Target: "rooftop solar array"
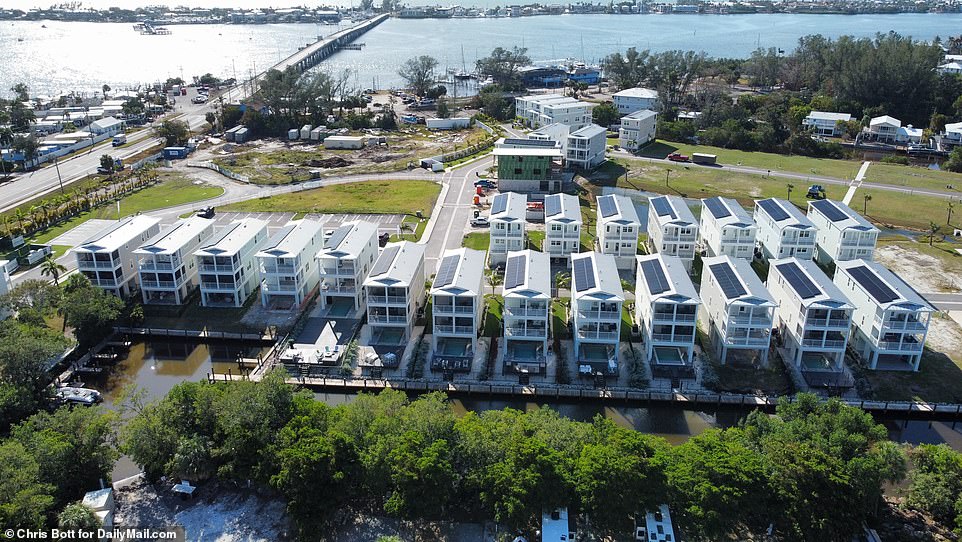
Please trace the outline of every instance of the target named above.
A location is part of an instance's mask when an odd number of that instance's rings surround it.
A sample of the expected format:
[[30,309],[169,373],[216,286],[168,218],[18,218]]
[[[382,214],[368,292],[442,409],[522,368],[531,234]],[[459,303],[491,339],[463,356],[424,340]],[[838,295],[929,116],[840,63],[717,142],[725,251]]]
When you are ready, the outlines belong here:
[[788,213],[775,201],[771,199],[758,201],[758,204],[771,218],[777,222],[789,218]]
[[748,293],[742,285],[734,271],[727,262],[721,262],[709,266],[711,271],[727,299],[731,299],[739,297]]
[[443,287],[452,283],[456,274],[460,258],[459,254],[446,256],[442,259],[440,267],[435,278],[434,285],[436,287]]
[[494,199],[491,212],[492,215],[501,213],[505,211],[507,206],[508,200],[507,194],[497,194]]
[[820,289],[810,280],[794,262],[788,262],[776,266],[778,270],[802,299],[809,299],[822,293]]
[[660,261],[656,259],[652,259],[641,262],[641,268],[649,290],[650,294],[659,294],[671,289],[668,281],[663,271]]
[[504,282],[504,288],[508,289],[517,287],[523,284],[526,270],[526,257],[523,255],[517,255],[507,258]]
[[658,216],[671,216],[672,219],[676,219],[677,217],[667,198],[663,197],[651,199],[651,202]]
[[715,219],[719,219],[731,216],[731,213],[720,197],[715,197],[704,200],[705,205]]
[[378,276],[387,272],[390,268],[400,249],[400,245],[392,245],[384,248],[376,261],[374,266],[371,271],[370,276]]
[[544,201],[545,207],[545,213],[546,217],[553,216],[562,213],[561,196],[556,194],[546,196]]
[[343,226],[336,229],[326,243],[326,247],[332,250],[337,249],[338,247],[344,240],[353,228],[351,227],[345,227]]
[[603,217],[608,217],[614,215],[618,213],[618,209],[615,200],[613,196],[604,196],[599,198],[598,197],[598,202],[599,208]]
[[576,291],[582,291],[596,287],[593,268],[593,261],[589,258],[582,258],[573,261],[573,274],[576,287]]
[[811,202],[812,206],[832,222],[837,222],[845,220],[850,217],[845,213],[833,202],[829,200],[816,200]]
[[553,147],[557,144],[551,140],[520,139],[516,138],[508,138],[510,139],[505,139],[504,144],[509,145],[517,145],[535,147]]
[[901,297],[885,284],[875,273],[865,266],[860,266],[847,269],[848,274],[857,282],[879,303],[888,303]]

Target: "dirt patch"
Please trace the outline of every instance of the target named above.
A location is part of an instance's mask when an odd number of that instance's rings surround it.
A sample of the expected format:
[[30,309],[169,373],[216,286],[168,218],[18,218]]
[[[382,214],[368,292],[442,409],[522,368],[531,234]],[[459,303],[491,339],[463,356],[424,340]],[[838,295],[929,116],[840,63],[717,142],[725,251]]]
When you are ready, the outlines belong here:
[[962,353],[962,328],[953,319],[943,316],[934,315],[930,320],[929,329],[928,333],[926,337],[927,346],[933,350],[943,353],[950,357],[955,358]]
[[920,252],[899,244],[889,244],[878,248],[875,252],[875,260],[893,271],[914,288],[921,292],[951,292],[962,291],[962,277],[955,269],[947,269],[943,261],[934,256]]
[[313,159],[306,162],[303,165],[311,167],[328,168],[338,168],[350,166],[354,163],[341,157],[336,156],[325,159]]

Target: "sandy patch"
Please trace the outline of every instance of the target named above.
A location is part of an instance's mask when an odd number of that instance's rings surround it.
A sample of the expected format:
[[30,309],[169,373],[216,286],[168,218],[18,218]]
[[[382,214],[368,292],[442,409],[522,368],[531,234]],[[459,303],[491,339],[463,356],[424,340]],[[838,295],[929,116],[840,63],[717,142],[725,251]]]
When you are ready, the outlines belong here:
[[962,359],[962,328],[954,319],[942,316],[935,315],[930,320],[929,330],[926,338],[927,346],[933,350],[943,353],[956,360]]
[[917,290],[921,292],[953,292],[962,290],[962,277],[958,274],[945,269],[944,265],[938,258],[915,251],[901,245],[891,244],[877,248],[875,252],[875,260],[892,270]]

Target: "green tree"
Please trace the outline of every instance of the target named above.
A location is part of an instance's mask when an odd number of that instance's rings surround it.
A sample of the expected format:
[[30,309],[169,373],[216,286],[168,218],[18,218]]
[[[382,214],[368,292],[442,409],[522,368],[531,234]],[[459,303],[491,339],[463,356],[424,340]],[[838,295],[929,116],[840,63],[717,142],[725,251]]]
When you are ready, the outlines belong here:
[[129,117],[141,115],[145,112],[145,107],[142,101],[139,97],[130,97],[125,100],[122,106],[122,115]]
[[0,321],[0,432],[29,415],[46,403],[49,397],[47,368],[49,363],[65,350],[69,342],[63,335],[45,326],[41,327],[24,324],[14,320]]
[[932,514],[936,519],[958,529],[962,515],[962,455],[943,444],[937,445],[921,444],[910,451],[910,457],[915,467],[910,477],[910,483],[906,498],[906,505]]
[[177,120],[165,120],[158,126],[154,126],[155,135],[165,140],[165,146],[179,146],[186,143],[190,136],[189,128],[185,122]]
[[450,117],[450,111],[447,100],[443,98],[439,98],[437,102],[437,114],[438,118],[445,119]]
[[67,271],[66,267],[59,263],[51,256],[47,256],[40,265],[41,275],[50,278],[56,286],[59,286],[59,279],[62,273]]
[[438,65],[438,61],[433,57],[427,55],[423,55],[406,60],[398,70],[398,75],[405,80],[414,93],[418,95],[424,95],[429,88],[435,83],[436,79],[435,71]]
[[21,162],[25,165],[36,157],[37,152],[39,148],[39,140],[32,134],[26,136],[20,135],[16,135],[12,138],[11,147],[15,153],[19,153],[22,157]]
[[419,518],[431,520],[439,520],[445,517],[446,505],[451,501],[456,485],[456,475],[453,468],[450,446],[446,440],[440,439],[428,442],[429,435],[409,430],[402,438],[399,444],[391,450],[388,460],[391,472],[391,492],[384,506],[386,512],[401,518]]
[[68,504],[58,515],[58,526],[63,530],[68,531],[94,533],[103,525],[92,509],[85,506],[80,502]]
[[96,344],[112,332],[112,327],[119,317],[124,306],[123,301],[99,288],[93,287],[87,279],[73,279],[73,277],[83,275],[73,275],[68,284],[72,288],[65,288],[65,294],[62,304],[63,313],[66,321],[74,327],[74,334],[81,348],[87,348]]
[[949,157],[943,165],[944,169],[954,172],[962,173],[962,146],[956,146],[951,153]]
[[165,470],[173,476],[181,480],[202,481],[208,478],[214,470],[211,454],[210,444],[204,436],[197,435],[186,437],[181,437],[177,445],[176,450],[167,465]]
[[11,104],[9,111],[9,120],[10,124],[16,131],[23,132],[28,132],[32,131],[30,126],[36,119],[34,111],[22,102],[16,101]]
[[478,72],[490,76],[499,85],[506,88],[516,88],[519,84],[518,70],[522,67],[532,63],[527,54],[527,48],[514,47],[510,50],[498,47],[492,51],[490,56],[477,60],[476,67]]
[[108,173],[112,173],[114,169],[114,161],[113,157],[108,154],[103,154],[100,158],[100,167]]
[[621,90],[635,87],[647,80],[651,76],[650,50],[637,51],[633,46],[627,50],[624,56],[617,52],[607,57],[602,63],[606,73],[610,76]]
[[607,129],[610,126],[618,122],[620,115],[617,109],[612,102],[605,102],[595,106],[592,110],[592,119],[594,123]]
[[12,440],[0,441],[0,523],[6,528],[19,528],[40,529],[44,527],[47,515],[54,506],[54,499],[51,494],[54,486],[41,480],[39,464],[32,454],[19,442]]
[[108,91],[109,93],[111,89],[110,85],[105,84],[102,86],[102,90],[103,98],[106,99]]
[[25,102],[29,101],[29,89],[27,85],[21,82],[19,82],[9,89],[14,93],[16,101]]

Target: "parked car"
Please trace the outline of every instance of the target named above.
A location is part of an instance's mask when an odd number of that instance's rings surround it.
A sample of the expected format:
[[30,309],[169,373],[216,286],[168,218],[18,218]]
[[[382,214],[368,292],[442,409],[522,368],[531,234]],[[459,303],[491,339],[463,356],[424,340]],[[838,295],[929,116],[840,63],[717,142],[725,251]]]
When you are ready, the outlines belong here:
[[192,103],[197,104],[202,104],[207,102],[208,100],[208,96],[204,94],[198,94],[198,95],[194,97],[191,99]]
[[475,227],[489,227],[490,223],[488,217],[484,216],[478,216],[480,217],[472,218],[471,225]]
[[381,247],[383,247],[389,242],[390,238],[390,233],[381,233],[378,238],[380,248]]
[[689,156],[685,155],[675,152],[673,152],[667,156],[667,160],[671,161],[680,162],[689,162]]

